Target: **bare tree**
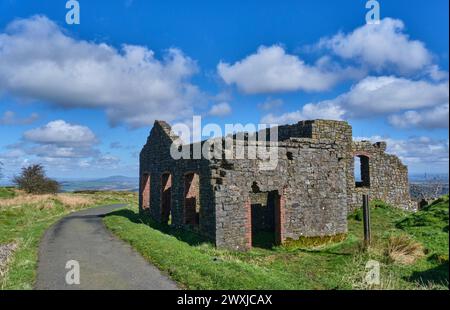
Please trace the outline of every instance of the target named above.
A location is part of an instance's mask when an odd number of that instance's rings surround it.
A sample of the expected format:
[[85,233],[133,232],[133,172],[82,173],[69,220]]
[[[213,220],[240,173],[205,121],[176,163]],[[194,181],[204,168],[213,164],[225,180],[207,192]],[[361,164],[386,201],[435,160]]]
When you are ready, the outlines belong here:
[[45,176],[45,171],[42,165],[37,164],[26,167],[22,168],[21,175],[15,176],[13,181],[17,186],[18,188],[23,190],[29,193],[37,194],[54,193],[58,192],[60,187],[59,183]]

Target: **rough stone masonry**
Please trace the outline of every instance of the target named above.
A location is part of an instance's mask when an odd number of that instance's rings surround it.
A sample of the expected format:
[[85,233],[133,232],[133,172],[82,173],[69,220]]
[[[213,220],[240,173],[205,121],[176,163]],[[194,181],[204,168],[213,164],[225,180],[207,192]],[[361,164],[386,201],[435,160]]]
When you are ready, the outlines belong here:
[[[396,156],[385,153],[386,142],[352,141],[352,127],[346,122],[325,120],[309,120],[278,127],[278,141],[265,143],[275,143],[278,151],[278,163],[275,169],[269,170],[257,169],[264,159],[227,159],[223,158],[173,159],[170,153],[171,144],[178,139],[166,122],[156,121],[140,154],[140,187],[139,204],[141,212],[160,222],[196,232],[214,242],[217,247],[239,250],[247,250],[254,246],[260,246],[262,240],[272,240],[273,244],[281,244],[290,239],[295,240],[301,237],[331,236],[347,232],[347,212],[362,205],[362,194],[369,194],[371,200],[378,199],[397,207],[405,209],[415,209],[415,204],[410,200],[407,168]],[[260,141],[240,140],[235,137],[225,137],[221,140],[232,139],[235,145],[241,143],[247,146]],[[355,179],[355,157],[360,165],[358,179]]]

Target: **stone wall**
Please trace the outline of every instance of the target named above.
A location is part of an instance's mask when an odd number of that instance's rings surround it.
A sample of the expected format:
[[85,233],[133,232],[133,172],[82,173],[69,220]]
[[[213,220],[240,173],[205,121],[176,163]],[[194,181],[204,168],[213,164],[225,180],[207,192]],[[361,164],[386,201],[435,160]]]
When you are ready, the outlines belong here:
[[[362,203],[362,195],[367,194],[369,195],[370,200],[381,200],[393,206],[408,210],[417,210],[417,204],[411,200],[409,192],[408,172],[407,168],[400,160],[397,156],[391,155],[385,152],[387,146],[385,142],[378,142],[373,144],[368,141],[356,141],[352,143],[352,157],[351,166],[346,177],[349,181],[349,199],[348,203],[351,210],[360,207]],[[356,187],[356,183],[354,177],[354,156],[361,156],[368,159],[368,172],[369,176],[368,184],[363,184],[360,187]]]
[[293,138],[325,139],[341,143],[350,143],[352,139],[352,129],[348,122],[328,120],[322,120],[311,120],[301,121],[293,125],[284,125],[278,127],[278,131],[279,141],[284,141]]
[[[362,206],[362,194],[368,194],[371,200],[381,200],[393,206],[408,210],[416,210],[417,204],[411,201],[409,192],[408,171],[397,156],[386,153],[386,142],[377,142],[373,144],[367,141],[352,141],[352,128],[347,122],[323,120],[315,120],[313,121],[302,121],[295,125],[287,126],[289,134],[302,135],[315,139],[330,139],[341,146],[344,154],[342,158],[346,164],[346,172],[348,203],[349,211]],[[368,171],[363,171],[363,176],[368,174],[368,178],[363,181],[362,187],[357,187],[354,176],[355,156],[362,156],[363,160],[368,159],[369,165],[366,167]]]
[[[171,225],[182,228],[196,231],[200,234],[214,240],[215,238],[215,214],[214,193],[212,189],[210,163],[207,159],[189,160],[173,160],[170,154],[170,146],[178,137],[172,134],[170,126],[166,123],[161,121],[156,121],[151,131],[148,139],[140,154],[140,169],[141,185],[139,198],[140,204],[140,211],[143,212],[143,184],[142,179],[145,174],[149,174],[150,178],[150,204],[148,212],[152,218],[160,222],[163,221],[161,206],[162,202],[162,176],[166,173],[170,173],[172,181],[170,197],[171,215]],[[198,175],[199,216],[198,225],[187,224],[185,218],[185,181],[186,175],[194,173]]]
[[253,160],[249,159],[240,160],[220,161],[212,168],[212,174],[220,177],[220,185],[215,185],[216,209],[216,246],[240,250],[247,250],[251,245],[251,206],[254,200],[254,192],[267,193],[276,191],[280,199],[274,207],[275,226],[275,233],[280,242],[284,242],[287,238],[296,239],[302,236],[316,236],[333,235],[347,232],[347,186],[345,178],[345,162],[341,159],[343,155],[341,147],[330,140],[323,140],[294,138],[287,141],[278,143],[278,164],[275,170],[259,170],[262,159]]
[[[230,152],[236,152],[236,146],[267,148],[277,147],[278,162],[274,169],[265,170],[267,159],[260,156],[256,159],[225,159],[225,152],[217,159],[173,159],[170,154],[170,146],[179,138],[172,133],[169,124],[160,121],[156,122],[140,155],[140,211],[147,213],[157,221],[163,222],[167,220],[162,215],[162,176],[169,173],[171,177],[170,195],[165,195],[165,201],[170,197],[171,215],[171,225],[195,231],[215,242],[217,246],[239,250],[246,250],[252,247],[252,230],[273,230],[277,241],[281,243],[288,239],[297,239],[302,236],[318,236],[333,235],[347,232],[347,211],[361,206],[363,194],[369,194],[371,199],[379,199],[395,206],[412,210],[414,206],[409,197],[407,169],[396,156],[385,154],[386,143],[352,142],[352,127],[347,122],[317,120],[300,122],[294,125],[279,126],[278,130],[279,136],[278,141],[268,142],[241,140],[231,137],[215,139],[223,145],[234,144],[235,148]],[[366,160],[363,182],[356,185],[354,175],[354,156],[360,156]],[[191,157],[197,146],[205,146],[203,142],[189,146]],[[149,177],[149,183],[145,182],[146,173]],[[151,192],[144,196],[143,190]],[[259,204],[263,209],[254,208]]]

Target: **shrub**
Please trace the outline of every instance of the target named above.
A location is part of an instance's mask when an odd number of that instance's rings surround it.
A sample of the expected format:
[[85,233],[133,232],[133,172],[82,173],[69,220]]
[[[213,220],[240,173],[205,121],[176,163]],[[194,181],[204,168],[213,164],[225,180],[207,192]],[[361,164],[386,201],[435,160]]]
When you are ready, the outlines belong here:
[[390,237],[385,251],[385,255],[388,259],[389,262],[395,262],[403,264],[411,264],[424,255],[424,250],[423,246],[419,243],[415,241],[407,235],[395,235]]
[[13,181],[19,189],[23,190],[28,193],[37,194],[43,194],[54,193],[58,192],[60,187],[59,183],[45,176],[45,172],[43,166],[39,164],[35,164],[27,167],[22,168],[21,176],[15,176]]
[[381,200],[378,200],[376,199],[370,202],[371,209],[372,208],[377,208],[386,209],[390,209],[393,207]]
[[361,208],[359,208],[355,210],[348,215],[348,219],[353,219],[357,221],[362,221],[363,219],[363,213]]

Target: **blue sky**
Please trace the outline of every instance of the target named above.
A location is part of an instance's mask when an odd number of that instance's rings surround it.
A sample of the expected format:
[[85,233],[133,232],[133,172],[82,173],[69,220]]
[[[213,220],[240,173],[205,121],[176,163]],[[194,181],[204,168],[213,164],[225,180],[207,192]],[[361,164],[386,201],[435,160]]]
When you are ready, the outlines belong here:
[[134,0],[108,1],[80,0],[80,25],[66,24],[66,1],[26,1],[0,0],[0,159],[3,163],[6,177],[13,175],[23,166],[32,163],[43,163],[51,176],[69,178],[105,176],[119,174],[132,176],[137,174],[138,154],[155,119],[165,119],[172,123],[189,121],[194,114],[203,116],[203,123],[291,123],[308,118],[330,118],[350,121],[355,139],[387,140],[390,152],[400,156],[412,173],[448,171],[448,38],[449,34],[448,1],[380,1],[381,21],[380,25],[366,25],[365,1],[204,1],[160,1]]

